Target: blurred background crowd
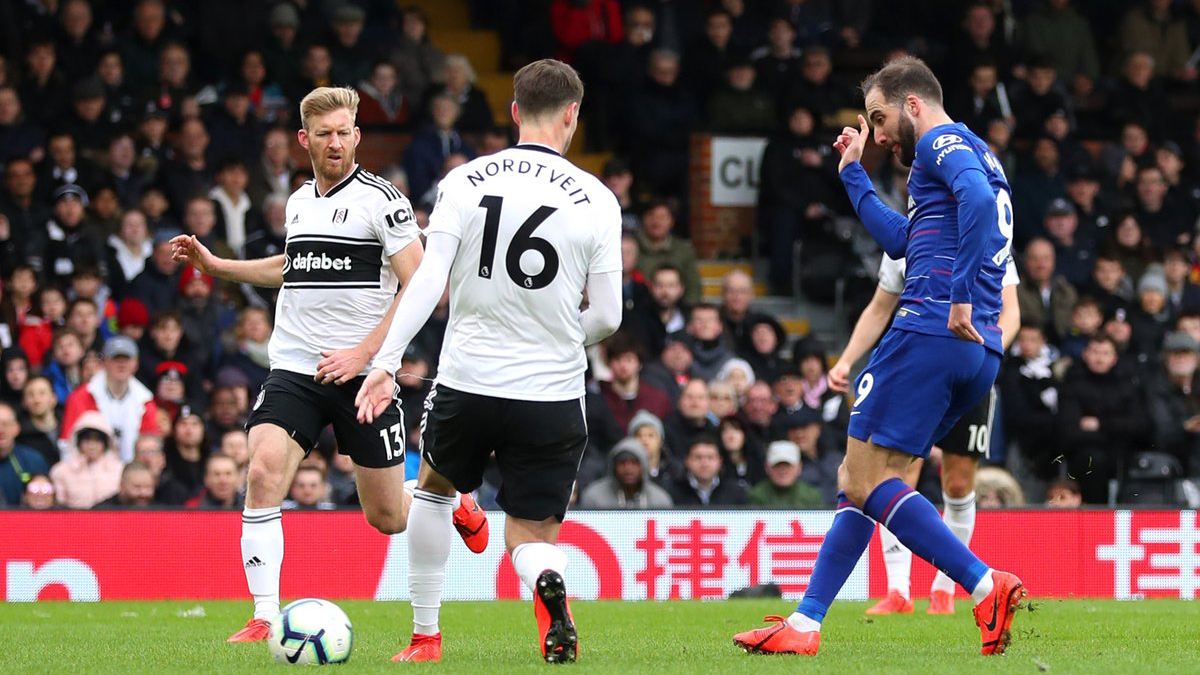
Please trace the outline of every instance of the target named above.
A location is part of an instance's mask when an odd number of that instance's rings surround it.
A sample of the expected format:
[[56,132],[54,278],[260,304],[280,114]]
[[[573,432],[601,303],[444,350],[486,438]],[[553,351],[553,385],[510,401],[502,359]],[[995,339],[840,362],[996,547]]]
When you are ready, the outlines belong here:
[[[982,506],[1200,502],[1189,476],[1200,475],[1200,237],[1195,237],[1200,213],[1200,0],[513,0],[407,3],[388,0],[17,0],[0,6],[0,504],[76,508],[164,505],[239,508],[248,454],[243,421],[267,371],[274,293],[215,280],[170,258],[169,238],[192,233],[220,255],[255,258],[284,252],[286,198],[312,171],[295,140],[299,99],[316,85],[352,86],[361,96],[362,161],[410,196],[424,225],[440,177],[455,165],[511,145],[509,70],[548,55],[572,62],[588,86],[580,132],[570,156],[603,177],[624,210],[625,316],[621,331],[589,353],[589,445],[578,484],[577,505],[600,508],[745,506],[832,508],[850,401],[824,379],[844,333],[796,335],[763,296],[804,309],[829,303],[832,284],[849,283],[851,311],[870,297],[878,258],[844,198],[829,141],[861,109],[860,78],[900,53],[924,57],[942,80],[947,111],[989,143],[1012,184],[1022,326],[999,380],[1000,403],[979,490]],[[739,254],[750,263],[706,286],[693,245],[688,175],[696,134],[763,137],[754,231]],[[296,508],[336,508],[357,503],[350,462],[327,436],[305,460],[287,502]],[[434,377],[448,310],[444,301],[405,355],[404,374]],[[878,152],[866,159],[881,198],[903,213],[907,202],[906,169]],[[400,376],[412,443],[428,381]],[[922,490],[939,502],[937,449],[922,477]],[[461,16],[470,31],[438,32],[438,16]],[[495,46],[484,56],[461,36],[489,35]],[[493,475],[479,495],[486,506],[497,486]]]

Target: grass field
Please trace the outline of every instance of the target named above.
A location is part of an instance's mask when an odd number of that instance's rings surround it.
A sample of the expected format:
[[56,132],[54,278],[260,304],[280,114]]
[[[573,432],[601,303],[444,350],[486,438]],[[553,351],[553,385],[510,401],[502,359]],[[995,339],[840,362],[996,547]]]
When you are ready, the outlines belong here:
[[[923,615],[924,602],[918,602],[916,615],[866,619],[863,603],[836,603],[825,624],[821,654],[817,658],[747,656],[730,643],[732,633],[757,626],[763,615],[789,613],[791,605],[784,601],[742,601],[653,603],[581,602],[572,604],[581,635],[581,661],[569,668],[578,673],[783,673],[972,673],[1187,673],[1200,671],[1200,603],[1177,601],[1036,601],[1016,618],[1013,644],[1005,657],[979,657],[978,635],[965,602],[954,617]],[[246,602],[136,602],[62,603],[0,604],[0,626],[7,645],[0,667],[1,673],[278,673],[287,667],[271,662],[264,644],[226,644],[222,640],[244,622],[248,606]],[[336,668],[338,673],[383,673],[400,669],[462,673],[539,672],[556,667],[539,662],[531,606],[519,602],[447,603],[443,611],[444,651],[442,664],[392,664],[387,660],[409,640],[410,614],[406,603],[340,602],[354,624],[356,643],[350,663]]]

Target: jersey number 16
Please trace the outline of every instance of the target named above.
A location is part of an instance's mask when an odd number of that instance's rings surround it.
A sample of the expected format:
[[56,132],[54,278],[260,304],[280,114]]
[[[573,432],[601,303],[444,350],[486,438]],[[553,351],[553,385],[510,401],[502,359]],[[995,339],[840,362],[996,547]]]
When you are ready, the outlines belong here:
[[[558,209],[548,206],[541,206],[520,225],[510,242],[505,257],[505,267],[510,280],[524,288],[534,291],[548,286],[556,276],[560,264],[557,252],[548,240],[533,236],[534,231]],[[483,278],[492,278],[494,271],[494,263],[503,202],[503,197],[489,195],[482,198],[479,206],[486,210],[483,238],[481,248],[478,275]],[[540,254],[544,262],[542,270],[533,276],[522,271],[520,263],[523,253],[533,250]]]

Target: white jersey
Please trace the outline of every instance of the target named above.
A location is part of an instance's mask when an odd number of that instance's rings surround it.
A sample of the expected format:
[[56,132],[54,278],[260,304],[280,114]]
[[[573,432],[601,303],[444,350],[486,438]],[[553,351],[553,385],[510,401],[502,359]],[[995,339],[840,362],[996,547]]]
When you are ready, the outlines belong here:
[[[906,262],[905,258],[893,259],[885,253],[880,263],[878,287],[886,292],[899,296],[903,290],[905,282]],[[1013,258],[1010,256],[1006,265],[1002,283],[1003,287],[1018,285],[1020,280]]]
[[409,200],[387,181],[359,167],[322,196],[311,179],[290,196],[286,206],[286,245],[282,287],[278,295],[275,327],[269,343],[270,368],[314,376],[323,351],[354,347],[382,322],[398,290],[398,280],[390,264],[390,257],[418,238],[419,231]]
[[580,323],[580,306],[588,275],[621,271],[621,212],[609,188],[544,145],[524,144],[476,159],[453,170],[439,184],[437,201],[429,220],[428,233],[443,232],[459,239],[450,278],[450,314],[436,381],[458,390],[516,400],[553,401],[576,399],[584,395],[584,331]]

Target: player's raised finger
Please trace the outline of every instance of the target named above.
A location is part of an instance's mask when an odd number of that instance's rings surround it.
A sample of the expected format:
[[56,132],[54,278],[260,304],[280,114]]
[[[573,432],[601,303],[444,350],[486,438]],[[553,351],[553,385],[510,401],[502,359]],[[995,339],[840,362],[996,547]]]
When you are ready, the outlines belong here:
[[864,116],[860,114],[858,115],[859,125],[859,132],[864,136],[869,133],[869,126]]

